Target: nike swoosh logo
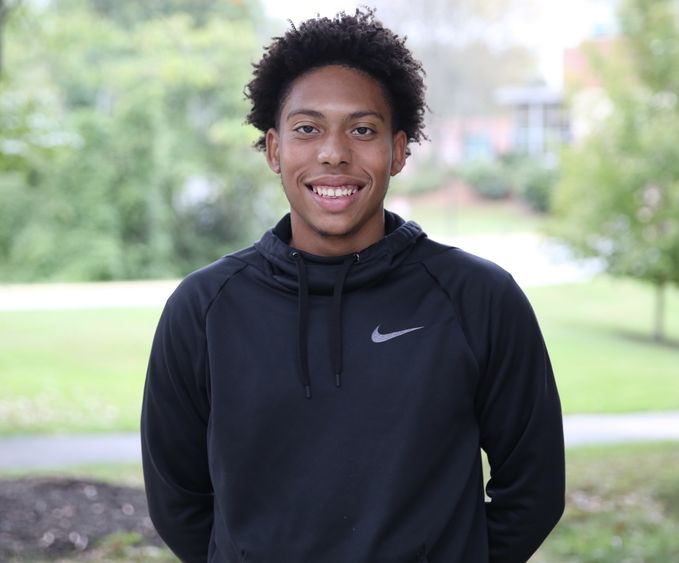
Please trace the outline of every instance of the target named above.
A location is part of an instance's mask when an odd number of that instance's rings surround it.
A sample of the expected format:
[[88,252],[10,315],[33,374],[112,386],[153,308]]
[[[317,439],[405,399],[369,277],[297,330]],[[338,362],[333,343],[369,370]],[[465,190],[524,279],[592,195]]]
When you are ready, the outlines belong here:
[[379,324],[374,330],[371,336],[372,342],[377,343],[382,343],[406,334],[415,331],[422,329],[425,326],[421,326],[393,332],[383,334],[379,332]]

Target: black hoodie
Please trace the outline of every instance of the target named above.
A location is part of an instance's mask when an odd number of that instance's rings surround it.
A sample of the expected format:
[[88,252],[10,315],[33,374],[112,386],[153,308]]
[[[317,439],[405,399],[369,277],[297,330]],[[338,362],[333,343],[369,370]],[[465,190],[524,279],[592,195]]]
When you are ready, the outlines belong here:
[[[494,264],[427,239],[418,225],[386,212],[386,237],[358,254],[337,258],[321,258],[290,248],[290,220],[287,216],[252,247],[228,256],[188,276],[169,299],[158,325],[149,363],[142,416],[142,444],[145,479],[151,517],[162,538],[183,561],[231,563],[469,563],[526,561],[558,521],[564,504],[564,447],[559,399],[547,352],[531,307],[511,276]],[[486,451],[492,471],[485,503],[480,448]]]

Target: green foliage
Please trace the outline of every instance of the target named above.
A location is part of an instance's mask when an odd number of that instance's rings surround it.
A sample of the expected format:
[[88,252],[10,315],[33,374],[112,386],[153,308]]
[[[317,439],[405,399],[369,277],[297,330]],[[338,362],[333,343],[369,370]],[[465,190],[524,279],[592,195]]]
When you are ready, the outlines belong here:
[[460,175],[481,198],[494,200],[505,199],[511,196],[516,196],[526,202],[533,210],[544,213],[549,210],[553,190],[557,180],[558,170],[554,165],[544,159],[512,154],[508,154],[498,159],[481,159],[472,161],[463,167]]
[[[139,23],[180,12],[189,15],[196,25],[204,25],[214,18],[237,19],[247,19],[252,20],[261,14],[260,6],[256,3],[239,0],[155,0],[151,2],[113,2],[109,0],[85,0],[97,13],[123,26],[133,26]],[[73,2],[73,0],[59,0],[63,3]]]
[[621,26],[629,46],[630,63],[641,84],[656,92],[679,93],[679,74],[676,67],[676,62],[679,55],[679,6],[675,0],[623,0],[620,14]]
[[[674,1],[626,0],[621,13],[622,28],[625,33],[625,57],[610,63],[602,61],[606,92],[611,108],[609,115],[600,122],[583,142],[565,152],[563,159],[563,178],[556,192],[554,208],[557,219],[553,231],[581,254],[602,257],[610,273],[635,277],[662,287],[669,283],[679,283],[679,147],[675,140],[679,134],[678,75],[676,71],[676,58],[679,51],[679,8]],[[662,339],[662,322],[657,321],[656,337]]]
[[0,228],[0,280],[78,279],[95,280],[182,275],[255,238],[281,212],[280,190],[273,186],[262,157],[250,148],[257,132],[241,124],[247,110],[242,94],[259,41],[249,18],[256,5],[248,2],[166,1],[150,7],[143,3],[115,3],[79,0],[64,0],[47,5],[40,14],[25,8],[8,29],[8,75],[0,106]]
[[508,164],[508,173],[511,178],[515,193],[535,211],[545,213],[550,210],[553,191],[558,179],[559,170],[556,165],[541,158],[525,157],[514,157]]
[[510,196],[512,190],[510,177],[509,179],[506,168],[503,162],[499,160],[489,159],[478,159],[464,166],[462,173],[463,178],[478,195],[485,199],[505,199]]
[[679,134],[679,113],[660,107],[645,93],[620,103],[600,131],[586,140],[584,144],[565,152],[563,160],[564,179],[558,188],[555,200],[556,217],[561,219],[556,231],[582,254],[602,257],[611,273],[635,277],[654,283],[679,282],[679,150],[673,139]]

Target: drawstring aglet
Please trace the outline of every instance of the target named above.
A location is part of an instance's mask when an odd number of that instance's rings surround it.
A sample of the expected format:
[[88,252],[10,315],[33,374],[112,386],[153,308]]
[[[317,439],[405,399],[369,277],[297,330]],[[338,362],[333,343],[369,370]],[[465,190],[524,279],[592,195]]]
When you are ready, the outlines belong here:
[[335,379],[336,387],[341,387],[341,372],[340,374],[339,372],[335,374]]
[[311,389],[310,385],[305,385],[305,394],[307,399],[311,399]]

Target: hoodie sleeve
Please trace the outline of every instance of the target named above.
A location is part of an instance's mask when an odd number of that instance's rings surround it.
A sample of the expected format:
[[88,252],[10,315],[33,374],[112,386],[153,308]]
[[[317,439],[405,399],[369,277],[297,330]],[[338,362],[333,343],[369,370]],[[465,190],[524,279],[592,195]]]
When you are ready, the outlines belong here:
[[213,518],[213,495],[207,460],[207,424],[209,412],[204,312],[197,294],[185,280],[168,301],[160,319],[153,342],[148,368],[142,408],[141,431],[143,469],[150,516],[159,534],[176,555],[184,562],[206,562]]
[[548,354],[534,313],[524,294],[515,282],[509,277],[496,303],[492,304],[490,322],[487,329],[489,345],[486,368],[477,393],[477,412],[479,417],[482,447],[487,454],[491,471],[486,493],[491,500],[486,505],[491,563],[522,563],[528,560],[559,520],[564,508],[565,482],[563,429],[560,402]]

